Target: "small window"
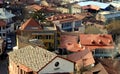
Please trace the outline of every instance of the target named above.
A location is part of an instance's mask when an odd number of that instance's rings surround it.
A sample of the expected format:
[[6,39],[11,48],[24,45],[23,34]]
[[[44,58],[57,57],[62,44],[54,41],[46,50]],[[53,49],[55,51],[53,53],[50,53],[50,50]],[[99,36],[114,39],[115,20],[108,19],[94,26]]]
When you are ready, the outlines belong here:
[[3,33],[3,36],[5,36],[5,33]]
[[59,62],[56,62],[55,65],[55,67],[58,67],[59,66]]

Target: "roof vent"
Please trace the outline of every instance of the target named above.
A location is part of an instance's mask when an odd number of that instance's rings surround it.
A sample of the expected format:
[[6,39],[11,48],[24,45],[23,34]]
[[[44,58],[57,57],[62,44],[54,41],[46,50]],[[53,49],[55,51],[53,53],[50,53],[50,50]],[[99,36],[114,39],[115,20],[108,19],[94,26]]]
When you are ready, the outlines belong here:
[[70,42],[66,43],[69,45],[72,45],[72,43]]
[[62,19],[65,19],[67,17],[64,15],[63,14]]
[[105,37],[105,34],[101,34],[98,36]]
[[103,44],[103,41],[102,40],[98,40],[98,42],[99,44]]
[[112,42],[109,38],[108,43],[111,44],[112,44]]
[[59,18],[55,17],[54,16],[54,20],[57,20]]
[[60,16],[57,18],[62,19],[62,17]]
[[95,44],[95,40],[91,40],[91,44]]

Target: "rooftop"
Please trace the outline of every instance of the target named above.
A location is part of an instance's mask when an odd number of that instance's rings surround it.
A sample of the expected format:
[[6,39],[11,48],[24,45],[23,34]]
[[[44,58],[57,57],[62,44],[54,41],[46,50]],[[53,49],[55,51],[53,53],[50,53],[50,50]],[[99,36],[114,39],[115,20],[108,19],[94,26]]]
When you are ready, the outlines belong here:
[[97,58],[96,59],[95,58],[96,62],[100,62],[106,70],[108,73],[109,74],[120,74],[120,68],[119,63],[120,65],[120,60],[114,59],[103,59],[105,58],[101,59]]
[[44,23],[40,22],[40,23],[34,19],[32,18],[29,19],[23,23],[20,27],[20,30],[29,31],[35,31],[48,30],[56,30],[56,28],[55,24],[52,23],[48,21]]
[[90,49],[90,50],[98,48],[112,49],[114,48],[114,46],[112,36],[108,34],[80,34],[80,43],[81,45],[86,47]]
[[80,46],[77,44],[78,38],[77,36],[71,35],[61,35],[60,39],[61,37],[60,42],[60,48],[65,48],[70,51],[75,52],[81,50],[78,48],[76,48]]
[[83,2],[77,3],[81,6],[93,5],[97,6],[102,9],[108,8],[107,7],[111,4],[105,3],[104,3],[96,1],[85,1],[87,2]]
[[[87,66],[92,64],[96,62],[94,60],[92,54],[88,49],[84,49],[86,50],[83,50],[79,52],[74,53],[67,56],[67,60],[68,59],[77,63],[81,63],[82,62],[83,65],[84,63],[84,66]],[[80,61],[80,60],[81,60],[82,61]]]
[[107,71],[101,63],[97,63],[99,64],[95,65],[95,67],[94,67],[90,70],[88,71],[86,71],[82,74],[95,74],[93,73],[102,74],[108,74],[108,72]]
[[20,30],[42,30],[42,28],[40,24],[35,20],[32,18],[28,19],[26,22],[25,20],[25,24],[24,22],[20,27]]
[[54,15],[47,18],[47,20],[52,21],[59,21],[60,23],[69,22],[81,20],[90,14],[85,13],[82,13],[80,14],[64,14]]
[[27,67],[27,68],[32,70],[33,71],[37,72],[47,64],[53,59],[57,56],[57,55],[49,51],[46,51],[48,50],[35,46],[37,47],[30,46],[26,46],[26,47],[19,49],[9,53],[9,57],[11,61],[12,61],[19,66],[22,65],[23,67]]
[[[26,8],[34,11],[42,10],[46,12],[47,13],[47,12],[59,12],[58,10],[55,9],[55,8],[52,8],[47,6],[41,6],[41,5],[34,4],[34,5],[29,5],[29,6],[26,6]],[[48,11],[46,12],[46,11]]]
[[26,45],[30,45],[42,47],[45,47],[43,41],[39,39],[40,40],[36,39],[31,39],[28,35],[28,37],[23,36],[25,37],[19,35],[17,36],[18,38],[18,42],[19,48],[25,47]]

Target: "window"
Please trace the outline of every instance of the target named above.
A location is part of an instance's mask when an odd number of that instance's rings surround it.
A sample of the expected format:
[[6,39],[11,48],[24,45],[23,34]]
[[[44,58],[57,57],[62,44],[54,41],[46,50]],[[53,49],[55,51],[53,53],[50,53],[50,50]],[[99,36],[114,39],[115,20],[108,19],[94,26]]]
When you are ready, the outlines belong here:
[[46,39],[49,39],[49,35],[46,35]]
[[33,74],[33,72],[29,72],[26,74]]
[[81,25],[81,21],[76,21],[75,23],[75,27],[80,27]]
[[3,33],[3,36],[5,36],[5,33]]
[[35,29],[34,30],[38,29],[38,27],[31,27],[31,29]]
[[46,35],[46,39],[52,39],[54,38],[50,35]]
[[5,29],[5,27],[2,28]]
[[59,66],[59,62],[55,62],[55,67],[58,67]]
[[70,27],[71,29],[72,25],[72,22],[66,22],[68,23],[63,23],[62,26],[62,28],[69,28]]
[[74,31],[78,31],[80,29],[78,28],[74,28]]

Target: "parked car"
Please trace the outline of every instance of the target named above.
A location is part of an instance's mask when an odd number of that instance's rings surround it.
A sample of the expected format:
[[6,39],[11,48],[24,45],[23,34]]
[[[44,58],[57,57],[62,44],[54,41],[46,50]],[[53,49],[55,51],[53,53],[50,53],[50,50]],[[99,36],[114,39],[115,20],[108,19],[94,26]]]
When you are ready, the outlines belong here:
[[12,42],[11,38],[7,38],[6,41],[8,43],[12,43]]
[[12,44],[7,44],[7,48],[8,50],[12,49]]

